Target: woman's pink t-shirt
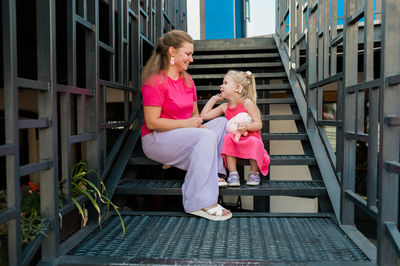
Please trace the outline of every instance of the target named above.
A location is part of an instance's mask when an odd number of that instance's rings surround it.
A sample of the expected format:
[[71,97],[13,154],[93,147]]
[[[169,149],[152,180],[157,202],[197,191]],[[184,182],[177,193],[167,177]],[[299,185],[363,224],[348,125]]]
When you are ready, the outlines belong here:
[[[191,86],[187,86],[185,81],[181,75],[177,80],[173,80],[167,75],[161,73],[158,75],[153,75],[147,79],[142,87],[143,106],[161,106],[161,112],[160,117],[170,119],[187,119],[192,117],[194,102],[197,102],[196,88],[192,79],[187,73],[186,76]],[[148,129],[145,122],[144,123],[141,129],[141,135],[142,137],[153,131]]]

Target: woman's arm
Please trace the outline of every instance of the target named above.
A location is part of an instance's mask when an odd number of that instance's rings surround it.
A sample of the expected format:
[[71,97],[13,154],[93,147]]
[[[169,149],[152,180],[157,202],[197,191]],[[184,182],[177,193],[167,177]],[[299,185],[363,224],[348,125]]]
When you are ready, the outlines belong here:
[[192,103],[194,104],[192,115],[192,117],[198,117],[200,116],[199,113],[197,102]]
[[251,123],[239,123],[238,126],[238,130],[243,131],[258,131],[262,129],[262,123],[260,114],[255,104],[250,100],[245,100],[243,104],[246,110],[249,114],[251,117],[253,122]]
[[225,109],[226,104],[222,104],[213,109],[212,109],[216,102],[220,101],[224,100],[223,99],[220,94],[219,94],[212,96],[203,108],[201,113],[200,116],[202,118],[206,120],[209,120],[217,117],[223,114],[224,114],[226,107]]
[[144,117],[146,125],[149,130],[162,131],[167,131],[179,128],[197,127],[196,128],[201,126],[203,121],[200,117],[192,117],[188,119],[176,120],[172,119],[160,118],[161,110],[160,106],[143,106],[144,113]]

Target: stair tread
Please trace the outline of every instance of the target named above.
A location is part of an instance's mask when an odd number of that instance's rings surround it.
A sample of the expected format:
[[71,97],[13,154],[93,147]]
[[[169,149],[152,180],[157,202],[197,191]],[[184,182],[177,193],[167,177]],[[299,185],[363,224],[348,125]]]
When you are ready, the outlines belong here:
[[[295,99],[293,98],[269,98],[267,99],[257,99],[257,104],[289,104],[296,103]],[[206,104],[208,100],[199,100],[197,101],[198,105],[204,105]]]
[[[220,195],[264,195],[262,196],[271,195],[302,196],[317,196],[326,195],[326,190],[323,181],[303,180],[266,180],[268,181],[263,181],[257,186],[246,186],[245,181],[241,181],[241,186],[236,188],[229,187],[225,188],[220,188]],[[129,179],[120,183],[117,190],[117,194],[138,194],[177,195],[181,195],[181,188],[184,180],[165,180],[143,179]]]
[[[264,73],[253,73],[256,79],[265,78],[287,78],[286,72],[268,72]],[[194,80],[203,79],[221,79],[221,82],[225,76],[225,73],[221,73],[223,74],[192,74],[191,76]]]
[[282,67],[282,63],[280,62],[275,62],[249,63],[237,62],[239,63],[223,63],[203,64],[194,64],[189,66],[189,72],[190,70],[199,69],[214,69],[218,68],[237,69],[242,69],[247,68],[245,69],[258,68],[278,67]]
[[230,221],[218,223],[180,212],[162,213],[132,212],[125,212],[122,217],[126,227],[126,236],[121,236],[121,226],[118,216],[113,215],[104,222],[102,228],[98,227],[83,238],[81,242],[65,255],[57,259],[61,264],[70,262],[73,258],[83,264],[96,264],[105,265],[126,263],[167,264],[209,264],[211,261],[216,264],[230,263],[239,261],[244,264],[249,263],[301,263],[316,265],[340,263],[348,265],[355,263],[369,263],[368,259],[364,254],[335,222],[331,214],[285,214],[243,213],[234,212]]
[[308,137],[306,133],[262,133],[262,139],[265,140],[308,140]]
[[227,59],[236,59],[257,58],[280,58],[280,57],[279,53],[273,52],[269,52],[271,53],[259,53],[239,54],[215,54],[197,55],[193,55],[194,63],[195,65],[197,61],[198,60],[205,60],[210,61],[208,60]]
[[262,115],[262,121],[277,120],[301,120],[301,115],[299,114],[289,114],[287,115]]
[[[289,165],[310,164],[315,164],[316,162],[315,157],[311,155],[270,155],[271,163],[271,165],[283,165],[285,164]],[[144,154],[136,154],[131,157],[128,162],[129,165],[161,165],[161,164],[152,160],[147,158]],[[248,160],[243,159],[239,159],[237,164],[248,164]]]
[[[289,90],[291,89],[290,85],[286,83],[287,84],[261,84],[256,86],[257,90],[257,91],[266,90]],[[220,86],[214,85],[215,86],[203,85],[198,85],[200,86],[196,86],[196,90],[199,91],[220,91]]]

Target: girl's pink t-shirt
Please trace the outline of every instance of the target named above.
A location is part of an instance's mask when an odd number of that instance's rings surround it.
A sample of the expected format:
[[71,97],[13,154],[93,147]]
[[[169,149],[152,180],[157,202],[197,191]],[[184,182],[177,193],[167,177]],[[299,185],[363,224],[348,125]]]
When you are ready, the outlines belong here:
[[[160,117],[170,119],[187,119],[192,117],[194,104],[197,100],[196,88],[192,79],[189,74],[185,74],[191,86],[187,86],[185,81],[182,76],[182,75],[176,80],[171,79],[168,75],[166,75],[161,72],[159,75],[153,75],[147,79],[142,87],[143,106],[157,106],[161,107],[161,112]],[[153,131],[148,129],[145,121],[141,129],[141,135],[142,137]]]

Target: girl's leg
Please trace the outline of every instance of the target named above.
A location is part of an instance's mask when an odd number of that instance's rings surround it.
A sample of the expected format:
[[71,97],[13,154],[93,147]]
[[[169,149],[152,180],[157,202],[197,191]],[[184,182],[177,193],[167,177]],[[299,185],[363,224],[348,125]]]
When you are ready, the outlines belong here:
[[185,128],[162,132],[153,132],[143,137],[142,142],[143,150],[147,157],[158,162],[176,167],[187,171],[182,189],[183,201],[183,205],[186,212],[191,212],[206,208],[213,206],[217,203],[219,190],[218,189],[217,162],[217,138],[214,132],[208,129],[194,128]]
[[259,168],[256,160],[252,159],[249,159],[250,163],[250,170],[253,172],[259,172]]
[[228,172],[237,172],[237,170],[236,157],[228,156],[230,155],[225,155],[225,158],[228,170],[230,171]]

